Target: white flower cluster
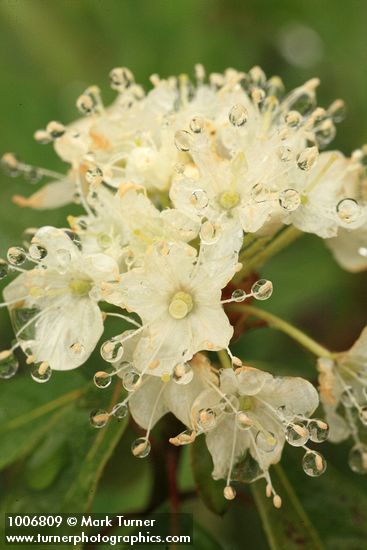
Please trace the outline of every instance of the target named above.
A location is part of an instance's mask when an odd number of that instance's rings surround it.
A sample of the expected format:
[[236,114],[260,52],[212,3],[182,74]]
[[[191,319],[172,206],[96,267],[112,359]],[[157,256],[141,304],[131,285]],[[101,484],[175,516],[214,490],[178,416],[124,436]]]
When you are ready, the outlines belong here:
[[[268,466],[279,461],[285,441],[306,449],[302,467],[311,477],[321,474],[327,465],[319,453],[306,447],[307,441],[320,442],[327,438],[328,425],[321,420],[308,418],[318,406],[318,394],[310,383],[298,378],[280,378],[244,365],[228,348],[234,332],[223,305],[251,299],[265,300],[272,294],[272,282],[262,279],[254,283],[249,293],[239,288],[223,300],[222,291],[235,278],[240,281],[248,256],[292,232],[313,232],[326,240],[341,265],[353,271],[367,268],[367,152],[363,147],[347,159],[339,152],[318,152],[335,137],[335,123],[342,118],[344,104],[338,99],[326,110],[316,106],[315,91],[319,81],[315,78],[285,95],[280,77],[267,78],[258,66],[245,73],[229,69],[223,74],[211,73],[207,82],[203,66],[197,65],[195,84],[185,75],[161,80],[156,74],[151,77],[153,88],[146,96],[127,68],[114,68],[110,74],[112,87],[119,93],[114,103],[105,109],[97,86],[90,87],[77,99],[77,107],[85,117],[68,126],[54,121],[34,134],[39,143],[53,142],[57,155],[70,166],[66,175],[27,165],[8,152],[1,162],[11,176],[23,175],[34,183],[48,176],[54,179],[28,198],[15,196],[17,205],[49,210],[75,201],[85,209],[84,215],[68,218],[70,228],[43,227],[31,233],[28,246],[9,248],[7,260],[0,263],[0,277],[12,271],[21,273],[4,289],[5,304],[9,309],[16,334],[14,347],[0,353],[1,377],[8,378],[18,370],[14,350],[19,347],[25,352],[33,379],[41,383],[49,379],[53,370],[70,370],[84,363],[97,345],[108,317],[117,317],[135,327],[101,344],[101,354],[111,370],[97,372],[93,380],[98,387],[107,387],[115,375],[120,376],[128,396],[111,411],[93,411],[90,422],[96,427],[103,427],[112,415],[122,419],[127,413],[127,403],[136,422],[146,430],[146,436],[135,441],[131,452],[140,458],[150,453],[149,432],[160,417],[171,411],[187,428],[170,441],[175,445],[188,444],[203,432],[214,463],[213,477],[227,479],[225,498],[235,498],[231,480],[253,480],[264,477],[276,508],[282,504],[271,483]],[[218,370],[202,352],[224,352],[234,367]]]

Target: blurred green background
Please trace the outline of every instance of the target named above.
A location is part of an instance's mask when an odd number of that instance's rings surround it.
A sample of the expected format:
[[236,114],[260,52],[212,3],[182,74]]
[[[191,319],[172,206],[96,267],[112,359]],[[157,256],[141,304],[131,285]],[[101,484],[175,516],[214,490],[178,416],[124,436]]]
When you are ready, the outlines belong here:
[[[33,132],[51,120],[72,121],[76,116],[75,99],[88,84],[99,84],[108,102],[114,96],[108,86],[108,71],[115,66],[129,66],[138,80],[148,87],[149,74],[158,73],[163,76],[185,72],[192,74],[194,63],[203,62],[208,72],[221,71],[230,66],[246,71],[254,65],[260,65],[269,74],[280,74],[288,90],[314,76],[320,77],[319,104],[324,107],[339,96],[347,102],[347,119],[339,127],[334,145],[347,154],[367,140],[367,41],[366,37],[367,3],[362,0],[291,1],[256,0],[0,0],[0,63],[1,85],[0,120],[0,152],[13,151],[29,163],[62,170],[63,166],[53,153],[52,147],[34,144]],[[355,339],[366,322],[366,275],[343,273],[319,239],[308,236],[298,241],[263,268],[262,274],[274,282],[275,292],[266,308],[296,323],[325,345],[338,350],[347,348]],[[96,355],[79,373],[54,374],[53,381],[43,387],[33,384],[23,372],[14,380],[1,382],[0,418],[5,426],[19,411],[23,414],[20,431],[6,443],[2,454],[11,456],[0,462],[5,468],[0,481],[3,495],[3,509],[27,510],[31,505],[56,511],[74,473],[79,471],[83,449],[76,463],[66,442],[58,443],[52,435],[45,442],[42,430],[25,442],[25,417],[37,406],[80,386],[95,371],[98,360]],[[285,469],[306,511],[327,548],[365,549],[366,534],[367,484],[349,472],[346,463],[348,444],[337,448],[327,444],[325,453],[332,466],[323,480],[304,479],[300,465],[301,455],[296,450],[284,460]],[[207,511],[197,498],[189,498],[194,488],[186,450],[180,465],[180,486],[186,495],[184,508],[195,510],[199,523],[208,532],[199,534],[200,548],[256,549],[269,547],[251,492],[247,489],[222,520]],[[152,478],[151,461],[132,461],[128,449],[134,435],[128,431],[123,437],[105,471],[93,507],[94,511],[125,512],[143,509],[147,504]],[[266,329],[249,332],[237,345],[236,353],[265,367],[283,373],[304,375],[315,381],[314,360],[280,334]],[[20,244],[22,230],[46,224],[64,225],[67,213],[78,211],[76,207],[40,213],[18,208],[11,203],[12,194],[32,194],[32,185],[20,180],[11,180],[0,174],[0,256],[12,244]],[[12,332],[6,311],[0,310],[0,349],[9,347]],[[282,548],[314,548],[294,534],[295,526],[289,523],[289,538]],[[35,459],[31,446],[39,441],[47,449]],[[60,470],[69,472],[69,477],[61,483]],[[80,419],[80,430],[89,429]],[[42,474],[39,482],[37,464]]]

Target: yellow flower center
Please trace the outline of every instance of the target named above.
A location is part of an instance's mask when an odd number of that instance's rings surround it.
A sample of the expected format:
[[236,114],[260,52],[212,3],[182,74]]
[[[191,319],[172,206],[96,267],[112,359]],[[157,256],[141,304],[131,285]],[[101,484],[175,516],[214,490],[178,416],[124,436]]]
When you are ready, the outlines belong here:
[[90,291],[92,287],[92,285],[91,281],[87,280],[79,279],[72,279],[69,283],[69,287],[71,291],[72,294],[76,296],[83,296],[87,295]]
[[240,194],[235,191],[227,191],[223,193],[222,193],[219,198],[219,203],[221,207],[227,210],[230,210],[238,205],[240,201]]
[[172,298],[168,310],[170,315],[175,319],[183,319],[189,314],[193,307],[193,301],[191,295],[182,291],[178,291]]

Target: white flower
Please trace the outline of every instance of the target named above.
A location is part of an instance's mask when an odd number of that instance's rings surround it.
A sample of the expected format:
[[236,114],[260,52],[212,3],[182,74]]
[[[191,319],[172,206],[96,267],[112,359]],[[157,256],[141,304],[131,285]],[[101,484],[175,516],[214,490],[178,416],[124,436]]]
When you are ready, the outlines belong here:
[[339,229],[337,237],[325,240],[326,245],[330,248],[337,262],[345,269],[352,272],[359,272],[367,269],[367,224],[357,229]]
[[21,274],[4,289],[4,297],[9,306],[18,341],[30,362],[39,363],[46,362],[53,370],[67,370],[72,369],[84,363],[94,348],[103,331],[103,315],[97,303],[101,296],[99,285],[106,280],[118,280],[119,274],[117,265],[112,258],[101,254],[84,256],[77,246],[80,241],[72,241],[77,236],[51,227],[44,227],[37,232],[30,248],[30,258],[35,257],[36,267]]
[[320,398],[325,412],[326,418],[330,426],[330,441],[337,443],[346,439],[351,435],[355,444],[349,455],[349,463],[352,470],[358,473],[367,473],[367,447],[361,440],[360,433],[367,425],[367,328],[364,328],[360,336],[349,351],[335,354],[335,359],[321,358],[318,361]]

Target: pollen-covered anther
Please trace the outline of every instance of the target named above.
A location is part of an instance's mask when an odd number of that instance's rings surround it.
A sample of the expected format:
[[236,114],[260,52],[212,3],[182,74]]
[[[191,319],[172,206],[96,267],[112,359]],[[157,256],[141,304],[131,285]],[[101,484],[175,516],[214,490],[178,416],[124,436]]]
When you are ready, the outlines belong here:
[[276,509],[280,509],[282,505],[282,500],[280,496],[278,495],[274,495],[273,500],[273,504]]
[[179,291],[173,296],[169,305],[168,311],[172,318],[179,320],[184,318],[190,313],[193,308],[193,301],[191,295],[183,291]]
[[223,493],[223,494],[226,500],[234,500],[236,496],[236,491],[232,486],[228,485],[224,488]]

